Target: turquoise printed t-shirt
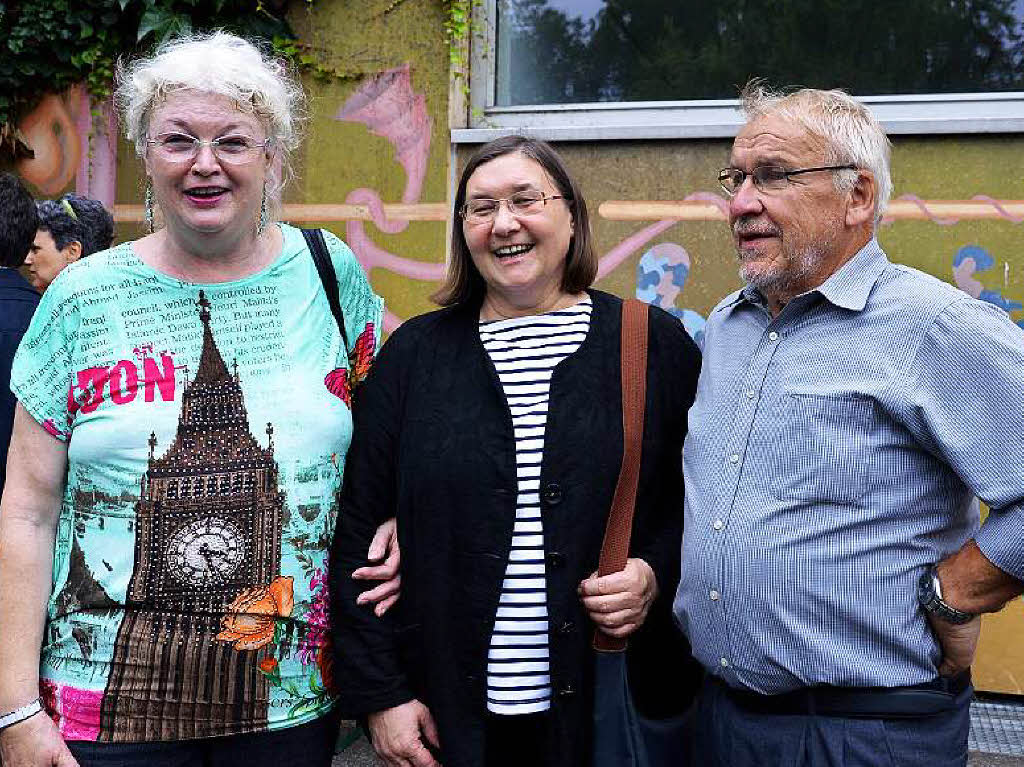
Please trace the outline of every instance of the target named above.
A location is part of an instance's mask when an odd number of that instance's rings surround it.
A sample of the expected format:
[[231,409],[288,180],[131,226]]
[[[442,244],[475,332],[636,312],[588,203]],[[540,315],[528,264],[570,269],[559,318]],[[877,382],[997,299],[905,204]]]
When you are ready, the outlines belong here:
[[46,292],[15,358],[11,388],[27,411],[55,437],[68,443],[68,476],[58,527],[40,675],[43,700],[65,739],[130,742],[190,739],[295,726],[325,714],[333,705],[326,563],[337,512],[335,500],[351,435],[351,385],[364,376],[380,342],[383,306],[348,246],[327,233],[350,345],[346,351],[301,230],[282,224],[283,252],[268,268],[244,279],[216,284],[192,284],[155,271],[136,258],[130,242],[80,261],[63,271]]

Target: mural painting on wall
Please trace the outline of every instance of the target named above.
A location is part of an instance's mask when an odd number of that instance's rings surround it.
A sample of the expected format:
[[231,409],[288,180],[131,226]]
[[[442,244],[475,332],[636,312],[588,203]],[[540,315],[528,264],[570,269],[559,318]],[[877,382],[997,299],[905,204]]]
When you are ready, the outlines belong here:
[[76,193],[99,200],[112,210],[115,203],[116,162],[117,158],[117,128],[115,111],[110,99],[94,104],[84,86],[78,85],[62,94],[45,95],[36,108],[21,121],[19,127],[35,157],[19,160],[16,171],[44,197],[56,197],[74,180]]
[[[348,97],[333,116],[335,120],[360,124],[389,143],[406,179],[399,203],[385,203],[376,189],[359,186],[347,195],[343,204],[285,206],[285,218],[314,221],[345,220],[345,238],[368,274],[381,268],[411,280],[435,283],[443,278],[444,264],[402,257],[376,244],[366,226],[369,220],[382,234],[402,234],[412,220],[429,220],[445,226],[449,213],[445,204],[421,201],[432,140],[431,124],[424,93],[415,91],[409,63],[379,73]],[[122,222],[140,219],[141,211],[137,205],[115,205],[117,138],[116,116],[110,100],[94,105],[85,89],[78,85],[63,94],[47,94],[19,126],[36,155],[18,162],[17,171],[43,196],[57,196],[74,181],[76,193],[102,200]],[[686,221],[725,221],[728,202],[717,193],[695,192],[681,201],[604,201],[598,208],[599,216],[613,221],[653,222],[611,246],[600,258],[598,281],[637,254],[635,295],[676,315],[695,339],[701,340],[704,317],[685,306],[684,286],[694,283],[695,259],[677,242],[662,242],[646,247],[676,225]],[[963,220],[988,219],[1024,222],[1024,205],[980,195],[964,201],[923,200],[909,193],[894,199],[882,224],[903,220],[926,220],[944,227]],[[961,247],[952,258],[952,281],[964,291],[1013,313],[1024,310],[1024,304],[982,284],[981,274],[991,280],[996,274],[996,258],[978,245]],[[392,331],[405,319],[388,310],[384,329]],[[1003,284],[1009,284],[1009,265],[1004,263]]]

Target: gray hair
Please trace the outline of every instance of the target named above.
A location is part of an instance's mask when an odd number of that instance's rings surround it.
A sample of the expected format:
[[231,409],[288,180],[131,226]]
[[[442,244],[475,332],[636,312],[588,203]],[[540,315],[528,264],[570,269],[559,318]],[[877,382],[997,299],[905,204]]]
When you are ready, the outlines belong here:
[[[290,154],[301,142],[301,128],[305,118],[305,97],[301,87],[284,63],[250,41],[223,31],[202,34],[189,34],[170,39],[159,45],[152,55],[118,63],[115,97],[127,139],[134,143],[139,158],[145,156],[147,133],[153,109],[161,99],[174,92],[188,90],[224,96],[261,121],[282,163],[280,178],[272,179],[275,195],[282,188],[290,173]],[[277,175],[272,165],[272,175]]]
[[[869,109],[842,90],[798,89],[788,93],[771,89],[761,80],[755,79],[747,83],[741,93],[743,109],[749,121],[769,115],[776,115],[793,121],[801,125],[810,133],[824,140],[826,147],[825,163],[831,165],[852,164],[872,172],[875,180],[876,191],[874,224],[877,228],[893,191],[890,169],[891,144],[884,131]],[[856,170],[845,170],[834,173],[834,181],[838,191],[850,191],[858,179]]]

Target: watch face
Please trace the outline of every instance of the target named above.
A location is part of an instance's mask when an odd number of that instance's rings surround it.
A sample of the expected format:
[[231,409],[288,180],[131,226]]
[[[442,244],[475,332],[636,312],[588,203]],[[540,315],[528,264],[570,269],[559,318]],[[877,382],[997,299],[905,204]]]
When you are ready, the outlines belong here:
[[167,544],[166,555],[168,570],[174,579],[182,585],[200,588],[227,582],[239,567],[244,557],[244,540],[239,529],[233,524],[216,516],[184,525],[173,534]]

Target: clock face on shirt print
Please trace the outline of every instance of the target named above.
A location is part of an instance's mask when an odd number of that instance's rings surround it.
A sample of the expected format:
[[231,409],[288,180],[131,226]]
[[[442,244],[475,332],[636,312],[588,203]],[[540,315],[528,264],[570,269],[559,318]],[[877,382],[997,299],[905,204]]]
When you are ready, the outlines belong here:
[[196,589],[218,585],[230,581],[242,563],[245,555],[244,537],[236,525],[219,517],[212,517],[188,523],[175,531],[168,541],[165,553],[167,571],[179,585]]

